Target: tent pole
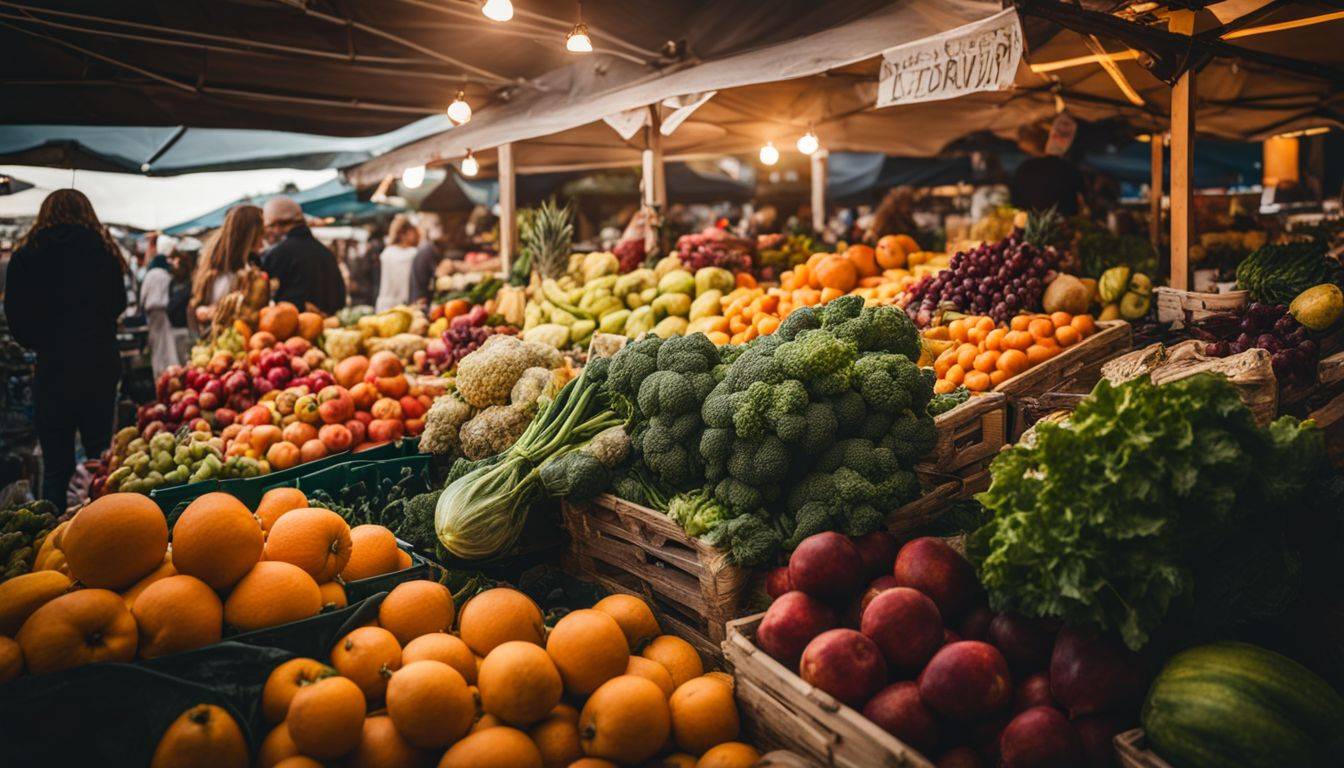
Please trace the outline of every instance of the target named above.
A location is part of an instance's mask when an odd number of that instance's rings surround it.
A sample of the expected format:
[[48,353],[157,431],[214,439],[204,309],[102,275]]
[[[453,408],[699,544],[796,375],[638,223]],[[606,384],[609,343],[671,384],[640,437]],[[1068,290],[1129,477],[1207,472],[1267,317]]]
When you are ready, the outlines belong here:
[[1163,164],[1164,160],[1164,133],[1160,131],[1154,131],[1150,137],[1151,165],[1149,212],[1150,216],[1149,228],[1150,232],[1150,240],[1155,253],[1160,253],[1162,222],[1162,203],[1164,180]]
[[499,254],[501,261],[501,269],[504,274],[509,274],[516,244],[517,233],[516,210],[516,182],[512,144],[506,143],[498,147],[497,169],[499,198]]
[[810,175],[812,226],[815,233],[819,235],[824,232],[826,225],[826,192],[828,153],[825,149],[819,149],[810,156]]
[[[1193,231],[1193,197],[1192,182],[1196,84],[1194,71],[1188,69],[1174,85],[1171,98],[1170,269],[1170,287],[1180,290],[1188,290],[1188,254]],[[1181,10],[1172,12],[1169,22],[1169,31],[1190,36],[1194,27],[1194,11]]]
[[649,105],[649,121],[645,128],[646,146],[642,153],[643,202],[645,206],[654,207],[665,213],[667,203],[661,129],[661,118],[658,104]]

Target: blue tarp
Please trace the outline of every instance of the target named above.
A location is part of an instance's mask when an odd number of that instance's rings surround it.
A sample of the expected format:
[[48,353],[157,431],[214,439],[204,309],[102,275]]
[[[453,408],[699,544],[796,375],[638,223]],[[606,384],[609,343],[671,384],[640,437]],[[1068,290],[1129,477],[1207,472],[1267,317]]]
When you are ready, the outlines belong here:
[[[360,200],[355,189],[337,178],[313,188],[287,195],[298,202],[307,216],[323,218],[363,217],[396,213],[400,208]],[[188,221],[167,228],[164,233],[172,235],[189,234],[221,226],[229,209],[240,204],[263,205],[265,201],[280,194],[276,193],[241,199]]]

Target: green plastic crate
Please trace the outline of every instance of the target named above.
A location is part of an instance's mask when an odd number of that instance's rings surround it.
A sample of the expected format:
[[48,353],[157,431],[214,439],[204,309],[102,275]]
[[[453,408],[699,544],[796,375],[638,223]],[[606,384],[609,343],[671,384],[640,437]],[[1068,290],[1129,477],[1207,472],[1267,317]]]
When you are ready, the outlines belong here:
[[374,483],[384,478],[394,478],[399,477],[403,468],[410,467],[415,473],[429,467],[430,456],[426,454],[415,454],[378,460],[352,462],[306,474],[298,478],[295,487],[306,493],[322,490],[334,496],[344,487],[361,480]]

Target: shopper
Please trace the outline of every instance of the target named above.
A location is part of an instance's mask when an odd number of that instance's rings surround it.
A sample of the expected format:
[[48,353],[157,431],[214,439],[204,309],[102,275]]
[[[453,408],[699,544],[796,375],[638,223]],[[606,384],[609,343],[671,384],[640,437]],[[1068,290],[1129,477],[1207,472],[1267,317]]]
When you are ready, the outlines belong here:
[[315,238],[306,224],[301,207],[289,197],[275,197],[264,203],[263,218],[266,232],[273,245],[262,257],[262,266],[278,285],[272,296],[277,301],[289,301],[302,310],[309,305],[326,314],[333,314],[345,305],[346,293],[344,282],[334,254]]
[[438,266],[445,256],[440,248],[440,243],[446,240],[442,222],[438,216],[430,214],[422,242],[417,250],[411,266],[409,293],[409,303],[418,303],[426,306],[432,301],[434,284]]
[[264,244],[264,230],[262,208],[250,205],[238,205],[228,211],[222,226],[203,250],[193,277],[189,314],[200,334],[213,316],[216,305],[230,292],[241,289],[240,280],[243,272],[250,264],[253,257],[261,252]]
[[158,251],[158,233],[150,233],[147,237],[147,249],[148,265],[140,287],[140,306],[146,319],[153,375],[156,379],[169,367],[181,364],[173,334],[169,312],[171,288],[173,273],[168,257]]
[[1019,128],[1017,142],[1019,147],[1028,157],[1015,170],[1010,184],[1012,204],[1021,210],[1042,211],[1053,208],[1060,214],[1067,217],[1079,213],[1083,204],[1085,187],[1082,175],[1075,165],[1063,157],[1047,154],[1045,150],[1049,137],[1049,132],[1037,125],[1026,125]]
[[393,220],[388,237],[389,245],[385,247],[379,257],[380,267],[380,276],[378,292],[375,303],[375,309],[380,312],[395,306],[409,304],[412,267],[421,237],[418,229],[405,215],[399,215]]
[[127,306],[122,277],[127,268],[119,249],[97,218],[88,198],[73,188],[55,191],[44,200],[34,224],[20,242],[8,266],[5,310],[12,335],[21,344],[37,353],[34,395],[35,425],[44,460],[42,495],[63,510],[66,506],[66,490],[75,469],[74,437],[77,430],[87,456],[99,456],[110,444],[118,379],[121,371],[116,334],[118,318]]

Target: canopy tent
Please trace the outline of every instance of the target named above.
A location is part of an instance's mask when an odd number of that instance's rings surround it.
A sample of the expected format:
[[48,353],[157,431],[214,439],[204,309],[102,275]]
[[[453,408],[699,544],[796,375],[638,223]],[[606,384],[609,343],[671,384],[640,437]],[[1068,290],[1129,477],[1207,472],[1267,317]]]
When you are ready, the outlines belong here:
[[[391,215],[403,209],[397,207],[375,203],[359,199],[358,192],[340,179],[333,179],[325,183],[307,190],[286,194],[299,204],[307,216],[322,219],[361,219],[384,215]],[[228,211],[235,206],[243,204],[262,205],[268,200],[283,193],[276,193],[242,198],[197,217],[166,228],[164,233],[172,235],[196,233],[221,226]]]

